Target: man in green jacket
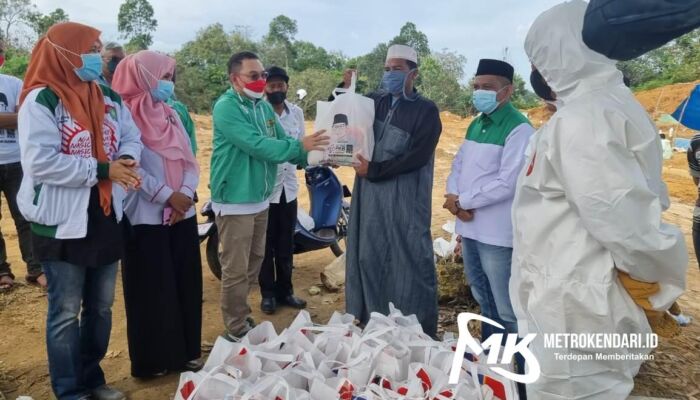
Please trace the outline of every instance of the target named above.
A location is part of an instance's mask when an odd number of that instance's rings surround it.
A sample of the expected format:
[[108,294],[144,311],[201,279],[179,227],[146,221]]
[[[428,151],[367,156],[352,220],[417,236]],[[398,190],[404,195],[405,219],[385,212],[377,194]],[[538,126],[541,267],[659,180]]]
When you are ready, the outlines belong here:
[[211,162],[211,181],[212,203],[222,249],[220,256],[222,272],[221,308],[227,331],[225,337],[229,339],[239,338],[246,334],[253,326],[247,299],[250,287],[256,282],[265,253],[265,246],[269,200],[275,186],[278,164],[289,162],[299,165],[306,165],[307,151],[322,150],[330,143],[322,130],[300,140],[290,138],[278,121],[270,104],[262,100],[264,94],[266,74],[256,54],[249,52],[241,52],[233,55],[228,62],[229,79],[232,85],[215,103],[213,111],[213,150]]

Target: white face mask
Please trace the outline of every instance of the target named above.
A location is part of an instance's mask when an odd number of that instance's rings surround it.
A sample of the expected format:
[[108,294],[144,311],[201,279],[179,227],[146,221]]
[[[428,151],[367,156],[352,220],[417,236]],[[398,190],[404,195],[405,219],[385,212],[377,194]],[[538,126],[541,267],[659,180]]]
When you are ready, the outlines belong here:
[[246,95],[247,96],[254,99],[260,99],[264,96],[264,92],[255,92],[247,88],[243,88],[243,90]]

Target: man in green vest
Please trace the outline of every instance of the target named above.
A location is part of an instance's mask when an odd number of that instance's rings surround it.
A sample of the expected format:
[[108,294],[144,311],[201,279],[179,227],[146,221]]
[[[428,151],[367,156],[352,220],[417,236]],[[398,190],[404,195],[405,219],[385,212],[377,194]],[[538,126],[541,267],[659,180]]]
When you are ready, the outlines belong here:
[[514,90],[513,84],[514,68],[507,63],[499,60],[481,59],[474,81],[473,104],[481,114],[473,120],[467,131],[465,140],[454,160],[451,173],[448,178],[445,207],[457,217],[456,231],[462,238],[462,254],[464,259],[465,273],[473,294],[481,308],[481,314],[505,327],[505,332],[500,331],[489,324],[482,324],[482,342],[494,333],[517,333],[517,324],[509,296],[509,285],[513,239],[511,213],[517,178],[523,167],[525,150],[534,130],[527,118],[510,103]]

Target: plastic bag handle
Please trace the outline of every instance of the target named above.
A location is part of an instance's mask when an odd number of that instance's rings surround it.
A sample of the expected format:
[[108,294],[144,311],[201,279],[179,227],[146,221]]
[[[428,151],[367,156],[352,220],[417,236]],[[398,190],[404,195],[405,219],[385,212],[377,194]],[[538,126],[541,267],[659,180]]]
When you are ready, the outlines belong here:
[[[196,400],[196,395],[200,390],[200,389],[206,381],[217,378],[214,376],[226,369],[226,365],[221,365],[214,368],[205,375],[195,387],[195,388],[185,400]],[[240,387],[240,383],[234,379],[235,383],[237,386],[236,391]]]
[[251,351],[250,353],[256,357],[278,362],[290,362],[294,361],[294,356],[290,354],[280,354],[258,351]]
[[277,384],[279,384],[283,386],[285,390],[284,400],[290,400],[290,388],[288,383],[283,379],[279,379],[279,377],[274,375],[268,375],[260,381],[251,387],[250,390],[241,397],[241,400],[250,400],[253,395],[261,394],[265,390]]
[[357,80],[355,71],[353,71],[350,85],[347,89],[345,88],[335,88],[332,92],[334,99],[336,98],[338,94],[343,93],[355,93],[356,89],[356,80]]

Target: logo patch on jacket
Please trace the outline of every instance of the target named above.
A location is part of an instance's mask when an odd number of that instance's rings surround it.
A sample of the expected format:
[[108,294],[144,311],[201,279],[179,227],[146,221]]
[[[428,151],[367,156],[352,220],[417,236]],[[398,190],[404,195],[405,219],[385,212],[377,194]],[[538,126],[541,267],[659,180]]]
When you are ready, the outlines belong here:
[[[88,158],[93,157],[92,140],[90,132],[77,121],[73,119],[69,120],[59,124],[59,130],[62,136],[61,145],[61,153],[77,156],[83,158]],[[110,118],[105,118],[102,131],[104,148],[110,162],[117,151],[117,146],[116,127]]]

